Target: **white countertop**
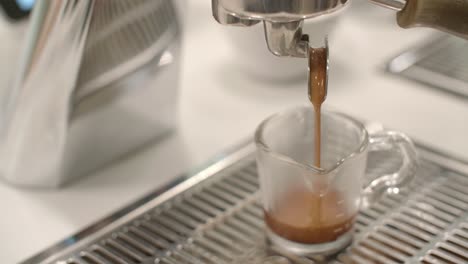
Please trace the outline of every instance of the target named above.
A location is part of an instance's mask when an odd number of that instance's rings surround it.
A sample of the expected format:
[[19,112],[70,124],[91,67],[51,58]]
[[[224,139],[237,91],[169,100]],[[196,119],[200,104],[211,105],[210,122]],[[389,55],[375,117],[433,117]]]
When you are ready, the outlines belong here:
[[[51,191],[39,191],[19,189],[0,184],[0,262],[8,264],[20,261],[94,222],[193,167],[202,163],[217,153],[251,136],[257,124],[268,115],[293,105],[306,103],[306,78],[292,83],[255,81],[236,69],[235,53],[230,47],[225,28],[215,23],[211,16],[210,1],[190,0],[186,28],[179,111],[179,130],[165,141],[148,148],[137,155],[62,189]],[[400,30],[393,21],[391,12],[376,7],[374,12],[346,13],[331,38],[331,73],[327,105],[363,119],[380,121],[389,127],[403,131],[416,139],[464,158],[468,160],[468,102],[417,83],[385,73],[382,68],[388,59],[428,36],[433,31],[420,29]],[[7,69],[0,68],[1,74],[6,74]]]

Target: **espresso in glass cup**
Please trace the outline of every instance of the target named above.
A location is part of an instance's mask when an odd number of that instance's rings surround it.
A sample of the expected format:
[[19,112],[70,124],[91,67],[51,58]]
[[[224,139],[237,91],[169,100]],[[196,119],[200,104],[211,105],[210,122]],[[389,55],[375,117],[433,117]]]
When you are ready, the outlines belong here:
[[[362,124],[349,116],[336,112],[322,111],[321,144],[321,168],[314,166],[315,157],[314,112],[313,107],[296,107],[296,108],[271,116],[260,124],[255,134],[257,166],[259,175],[267,237],[272,244],[284,250],[300,255],[327,255],[336,253],[352,241],[354,221],[362,202],[389,188],[407,184],[415,173],[417,166],[417,157],[415,148],[410,139],[402,133],[393,131],[380,131],[370,136]],[[376,151],[389,151],[401,156],[401,165],[397,171],[392,171],[371,180],[366,180],[367,157]]]

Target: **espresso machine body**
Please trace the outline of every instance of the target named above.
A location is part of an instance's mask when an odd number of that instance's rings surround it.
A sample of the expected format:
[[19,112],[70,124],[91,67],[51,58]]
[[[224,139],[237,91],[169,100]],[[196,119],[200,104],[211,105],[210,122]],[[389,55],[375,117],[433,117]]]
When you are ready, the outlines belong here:
[[[347,0],[212,0],[212,9],[214,18],[221,24],[239,26],[251,26],[260,22],[264,23],[265,38],[269,50],[275,55],[279,56],[306,57],[308,48],[307,36],[302,35],[303,20],[329,14],[341,9],[351,2]],[[468,0],[369,0],[369,2],[397,11],[396,16],[396,21],[402,28],[421,27],[432,27],[463,38],[468,39]]]
[[36,187],[55,187],[87,174],[126,155],[149,143],[162,138],[174,129],[181,41],[181,1],[151,0],[128,1],[124,0],[103,1],[89,0],[39,0],[36,4],[29,22],[29,29],[23,42],[18,65],[10,80],[1,111],[0,150],[0,175],[5,181],[14,185]]
[[[16,185],[50,187],[60,185],[109,163],[167,133],[174,127],[174,119],[181,33],[181,0],[38,0],[30,20],[30,28],[23,45],[18,67],[3,97],[4,102],[0,110],[0,176],[8,182]],[[211,0],[214,18],[221,24],[241,26],[250,26],[260,22],[264,24],[266,42],[270,51],[277,56],[307,57],[308,37],[302,33],[303,20],[329,14],[345,7],[351,0]],[[403,27],[424,26],[437,28],[464,38],[468,38],[468,0],[447,1],[443,0],[370,0],[373,2],[397,11],[397,23]]]

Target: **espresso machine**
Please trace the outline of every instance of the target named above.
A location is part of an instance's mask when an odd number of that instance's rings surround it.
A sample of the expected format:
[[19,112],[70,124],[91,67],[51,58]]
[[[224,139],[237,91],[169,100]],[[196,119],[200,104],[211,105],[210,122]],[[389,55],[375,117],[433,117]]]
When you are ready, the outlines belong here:
[[[345,0],[290,0],[286,1],[276,0],[212,0],[213,17],[221,24],[239,26],[249,26],[263,22],[267,46],[272,53],[278,56],[306,57],[308,47],[307,38],[303,36],[301,28],[304,19],[311,19],[334,12],[346,6],[351,1]],[[432,27],[463,38],[468,39],[468,0],[369,0],[373,3],[397,11],[397,24],[403,28],[418,27]]]
[[[0,133],[0,177],[13,185],[48,187],[58,186],[108,164],[150,142],[167,134],[174,126],[174,120],[181,28],[181,1],[147,0],[130,1],[126,0],[101,1],[93,0],[41,0],[36,3],[24,44],[18,46],[22,47],[15,73],[2,97],[5,101],[0,111],[2,125]],[[263,22],[268,49],[276,56],[306,58],[309,45],[307,36],[302,33],[302,21],[334,12],[345,7],[351,1],[345,0],[212,0],[213,17],[222,25],[249,26]],[[370,0],[372,2],[397,11],[397,24],[405,28],[417,26],[433,27],[463,38],[468,38],[468,0]]]
[[[252,145],[247,145],[227,154],[205,168],[177,179],[75,235],[60,242],[22,263],[26,264],[79,263],[117,263],[121,264],[150,263],[263,263],[324,263],[313,259],[305,258],[264,247],[263,211],[259,205],[258,180]],[[468,168],[467,164],[421,145],[419,150],[422,157],[422,172],[409,190],[401,191],[359,216],[356,243],[331,263],[341,264],[356,263],[465,263],[468,236],[467,213]],[[243,26],[249,26],[264,22],[267,47],[277,56],[306,58],[308,43],[301,30],[303,20],[329,14],[345,7],[351,1],[345,0],[212,0],[213,15],[220,24]],[[468,0],[372,0],[374,2],[397,11],[397,22],[401,27],[422,26],[434,27],[466,39],[468,38]],[[165,65],[175,53],[170,56],[156,56],[157,65]],[[75,7],[88,1],[75,0]],[[391,166],[399,160],[384,160]],[[140,3],[145,1],[123,0],[127,3]],[[174,3],[167,0],[149,0],[155,2]],[[382,160],[376,159],[375,164],[383,164]],[[20,178],[22,183],[26,182],[27,178]],[[116,116],[108,115],[103,120]]]

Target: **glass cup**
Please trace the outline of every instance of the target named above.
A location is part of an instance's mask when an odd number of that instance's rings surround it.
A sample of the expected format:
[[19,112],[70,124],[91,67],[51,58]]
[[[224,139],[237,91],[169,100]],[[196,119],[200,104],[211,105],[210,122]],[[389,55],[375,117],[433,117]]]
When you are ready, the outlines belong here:
[[[329,255],[335,253],[350,243],[352,239],[354,220],[363,202],[367,203],[389,188],[407,184],[415,173],[417,166],[417,157],[415,148],[408,137],[401,133],[392,131],[382,131],[369,135],[363,125],[354,119],[341,113],[322,111],[321,144],[321,168],[314,166],[315,153],[314,148],[314,111],[311,107],[298,107],[272,116],[261,123],[255,134],[257,164],[260,181],[267,235],[271,243],[280,249],[300,255]],[[367,158],[375,152],[389,152],[401,156],[401,161],[395,170],[366,181]]]

